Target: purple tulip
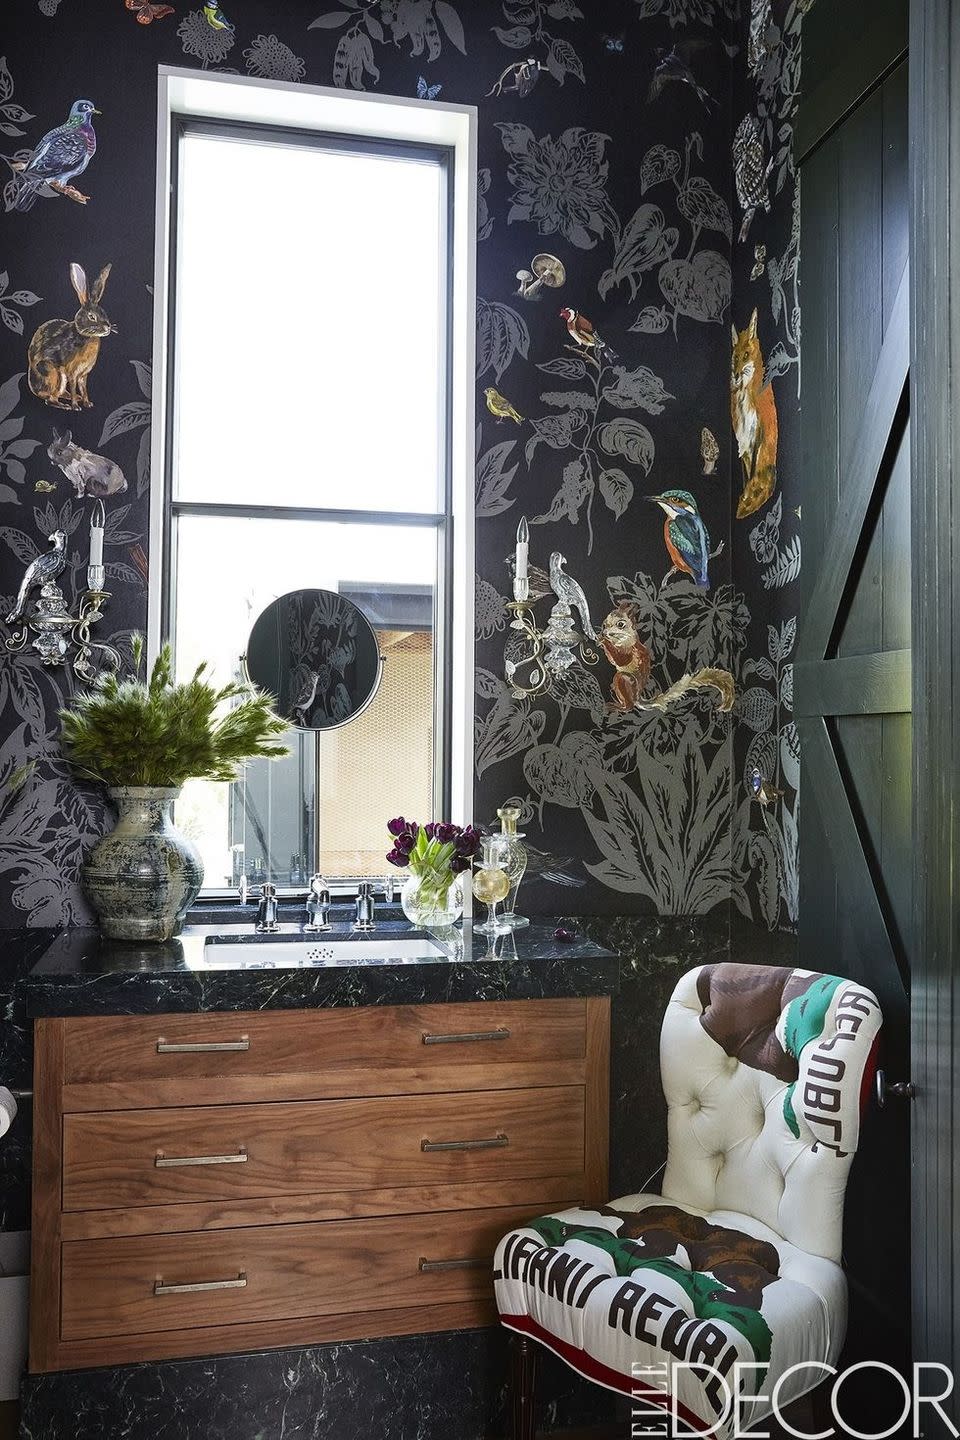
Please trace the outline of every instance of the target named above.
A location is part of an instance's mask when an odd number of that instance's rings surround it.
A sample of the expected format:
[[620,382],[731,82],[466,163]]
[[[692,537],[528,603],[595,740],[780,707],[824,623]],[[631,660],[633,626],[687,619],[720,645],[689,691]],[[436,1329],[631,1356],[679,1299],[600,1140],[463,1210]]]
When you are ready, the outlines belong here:
[[393,836],[399,836],[415,822],[408,822],[401,816],[388,821],[387,826],[388,833]]
[[454,840],[458,855],[471,857],[477,853],[480,843],[480,832],[471,826],[466,826]]
[[429,822],[424,827],[428,840],[433,840],[437,827],[437,822]]
[[416,838],[411,832],[407,831],[397,836],[395,843],[394,850],[406,856],[412,851],[416,843]]
[[455,854],[450,861],[450,869],[453,874],[459,874],[471,868],[471,860],[461,855]]
[[403,868],[408,864],[408,856],[395,848],[385,856],[386,860],[393,865]]
[[559,942],[564,943],[569,943],[575,940],[575,932],[565,927],[557,927],[554,932],[554,939]]
[[448,822],[440,822],[435,829],[435,836],[441,843],[445,844],[455,840],[459,833],[459,827]]

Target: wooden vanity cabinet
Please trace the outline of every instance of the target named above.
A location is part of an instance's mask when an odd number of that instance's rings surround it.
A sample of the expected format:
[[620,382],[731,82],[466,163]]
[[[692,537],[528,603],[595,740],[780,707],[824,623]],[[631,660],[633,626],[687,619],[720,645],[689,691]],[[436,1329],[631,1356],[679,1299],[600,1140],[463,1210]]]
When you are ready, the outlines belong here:
[[36,1022],[30,1370],[50,1370],[479,1326],[495,1320],[490,1263],[496,1242],[509,1227],[553,1208],[607,1201],[609,999],[589,998],[295,1011],[42,1019]]

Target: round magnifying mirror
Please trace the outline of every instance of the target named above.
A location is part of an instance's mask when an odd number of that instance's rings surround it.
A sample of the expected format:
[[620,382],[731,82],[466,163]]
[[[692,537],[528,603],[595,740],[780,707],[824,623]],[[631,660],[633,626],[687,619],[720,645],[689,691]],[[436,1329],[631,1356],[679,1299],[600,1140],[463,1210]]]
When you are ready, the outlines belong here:
[[379,687],[383,663],[376,634],[364,614],[350,599],[323,589],[303,589],[286,594],[271,602],[257,618],[250,633],[245,661],[250,680],[273,696],[277,713],[297,728],[314,731],[338,728],[356,717],[371,703]]

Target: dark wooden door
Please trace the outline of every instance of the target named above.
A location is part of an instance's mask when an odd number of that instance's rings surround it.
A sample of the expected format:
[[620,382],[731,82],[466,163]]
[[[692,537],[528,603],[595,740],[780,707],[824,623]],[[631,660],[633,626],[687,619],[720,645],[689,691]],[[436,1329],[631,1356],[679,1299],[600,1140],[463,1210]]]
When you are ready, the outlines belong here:
[[[906,0],[847,0],[813,7],[804,24],[804,97],[797,126],[800,141],[803,473],[802,482],[803,592],[795,684],[801,751],[799,963],[863,980],[878,995],[884,1014],[881,1064],[893,1082],[909,1074],[909,983],[912,920],[911,757],[911,549],[908,411],[909,319]],[[852,1304],[845,1361],[882,1360],[902,1368],[909,1360],[910,1119],[908,1102],[891,1100],[868,1114],[847,1195],[844,1253]],[[874,1378],[871,1390],[881,1420],[898,1409]]]

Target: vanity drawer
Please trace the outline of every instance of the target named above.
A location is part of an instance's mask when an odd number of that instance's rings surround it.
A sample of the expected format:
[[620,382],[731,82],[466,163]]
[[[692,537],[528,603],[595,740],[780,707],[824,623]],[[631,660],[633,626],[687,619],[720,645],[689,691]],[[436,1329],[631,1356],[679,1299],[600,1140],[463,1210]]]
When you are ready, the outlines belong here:
[[[268,1099],[299,1098],[301,1093],[352,1095],[448,1087],[458,1074],[463,1086],[524,1082],[508,1076],[513,1067],[582,1067],[586,1049],[586,1000],[560,1000],[480,1003],[177,1015],[71,1018],[65,1022],[64,1080],[66,1109],[142,1108],[154,1104],[219,1103],[263,1098],[265,1077],[271,1081]],[[81,1087],[91,1086],[88,1102]]]
[[[467,1212],[444,1212],[430,1216],[332,1222],[136,1238],[68,1242],[62,1246],[62,1339],[67,1341],[273,1320],[416,1307],[492,1297],[492,1255],[505,1231],[531,1217],[530,1208],[499,1208]],[[423,1315],[424,1330],[429,1328],[429,1309]]]
[[158,1205],[181,1201],[211,1201],[462,1182],[572,1175],[584,1169],[584,1094],[582,1086],[522,1090],[496,1090],[364,1099],[78,1114],[64,1116],[63,1210],[71,1211]]

